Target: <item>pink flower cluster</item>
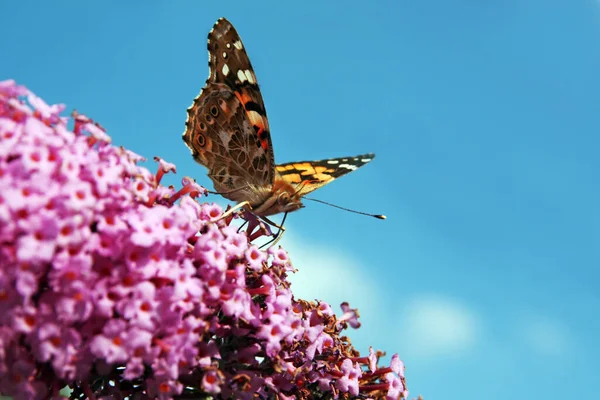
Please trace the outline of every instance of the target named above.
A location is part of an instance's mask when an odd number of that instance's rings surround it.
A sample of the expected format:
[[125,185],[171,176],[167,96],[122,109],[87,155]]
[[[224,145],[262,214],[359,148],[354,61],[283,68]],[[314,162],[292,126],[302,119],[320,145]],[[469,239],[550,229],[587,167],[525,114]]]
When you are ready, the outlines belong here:
[[361,357],[341,332],[349,326],[358,327],[356,311],[343,303],[343,315],[337,318],[327,303],[294,300],[286,275],[293,270],[286,252],[280,248],[263,252],[250,242],[263,232],[258,222],[249,215],[250,227],[244,232],[231,223],[238,218],[219,218],[223,212],[218,205],[195,201],[205,190],[186,178],[180,191],[159,185],[162,175],[175,167],[161,160],[156,176],[137,164],[142,158],[112,144],[102,128],[85,116],[75,113],[72,118],[61,117],[62,105],[49,106],[25,88],[7,80],[0,83],[0,393],[19,399],[54,397],[65,385],[71,387],[71,397],[205,398],[267,399],[352,398],[406,398],[403,364],[395,354],[388,367],[377,367],[380,351]]

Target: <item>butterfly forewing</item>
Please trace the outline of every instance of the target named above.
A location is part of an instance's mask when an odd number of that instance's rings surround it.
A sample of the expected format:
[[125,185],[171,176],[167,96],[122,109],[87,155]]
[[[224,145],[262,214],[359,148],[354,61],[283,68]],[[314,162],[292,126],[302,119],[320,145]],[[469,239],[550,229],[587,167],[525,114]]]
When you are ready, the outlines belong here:
[[219,19],[209,34],[207,46],[209,54],[209,77],[205,86],[188,110],[188,117],[183,139],[197,161],[209,169],[209,176],[213,182],[217,191],[225,193],[225,197],[236,201],[249,200],[253,202],[261,202],[266,194],[257,192],[250,187],[263,187],[267,189],[272,185],[274,173],[273,153],[266,114],[254,72],[239,36],[231,24],[226,19]]
[[276,166],[276,173],[283,179],[296,187],[300,195],[305,195],[329,183],[335,179],[355,170],[374,159],[375,155],[371,153],[352,157],[344,157],[313,161],[304,161],[281,164]]
[[270,132],[266,111],[255,73],[240,37],[231,23],[225,19],[221,17],[209,33],[207,46],[209,55],[209,77],[207,83],[225,84],[231,88],[242,104],[244,112],[251,123],[254,130],[256,142],[270,155],[271,180],[272,180],[273,154]]

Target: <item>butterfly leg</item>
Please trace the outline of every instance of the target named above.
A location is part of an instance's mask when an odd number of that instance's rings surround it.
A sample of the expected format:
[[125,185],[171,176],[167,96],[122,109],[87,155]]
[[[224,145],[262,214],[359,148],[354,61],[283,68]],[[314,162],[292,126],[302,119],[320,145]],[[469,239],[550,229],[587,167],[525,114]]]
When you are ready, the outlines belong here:
[[244,207],[247,206],[251,209],[250,203],[247,201],[243,201],[222,214],[218,217],[214,218],[211,222],[216,222],[227,217],[232,214],[239,209]]
[[281,239],[282,238],[285,231],[285,228],[283,227],[285,220],[287,216],[287,212],[286,212],[280,225],[277,224],[272,221],[266,217],[260,217],[263,221],[272,226],[278,228],[278,232],[274,235],[274,238],[270,241],[264,244],[260,247],[261,249],[266,246],[271,247],[275,246]]
[[248,222],[246,219],[242,225],[241,224],[237,231],[238,233],[242,230],[244,226],[248,224]]

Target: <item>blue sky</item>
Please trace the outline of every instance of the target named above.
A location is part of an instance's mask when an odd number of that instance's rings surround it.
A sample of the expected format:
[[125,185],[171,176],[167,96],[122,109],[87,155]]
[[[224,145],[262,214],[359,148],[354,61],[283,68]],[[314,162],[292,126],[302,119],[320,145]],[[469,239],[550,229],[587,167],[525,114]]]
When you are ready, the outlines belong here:
[[361,352],[370,345],[400,354],[406,364],[409,389],[430,399],[461,400],[519,398],[596,398],[600,331],[600,191],[598,187],[600,134],[600,3],[593,0],[447,0],[405,1],[288,2],[106,1],[90,5],[79,2],[0,2],[0,79],[13,78],[50,102],[63,102],[103,124],[115,141],[151,159],[156,154],[179,166],[173,184],[187,174],[208,185],[204,168],[194,163],[181,139],[187,108],[207,78],[206,35],[218,17],[225,16],[234,23],[248,51],[264,94],[277,162],[377,153],[374,162],[316,192],[314,197],[364,211],[387,214],[387,222],[363,217],[314,203],[288,217],[284,241],[299,272],[293,279],[298,295],[338,303],[345,299],[360,309],[364,327],[349,334]]

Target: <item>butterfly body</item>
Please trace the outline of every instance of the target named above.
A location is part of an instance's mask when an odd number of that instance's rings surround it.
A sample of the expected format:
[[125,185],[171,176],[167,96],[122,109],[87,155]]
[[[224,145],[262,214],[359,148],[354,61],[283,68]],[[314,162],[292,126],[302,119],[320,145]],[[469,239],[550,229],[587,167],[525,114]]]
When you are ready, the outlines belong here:
[[279,213],[295,211],[303,207],[301,197],[374,159],[374,154],[314,161],[306,161],[275,165],[268,119],[255,74],[240,38],[233,26],[226,19],[220,18],[208,35],[209,75],[205,86],[189,108],[183,140],[190,149],[195,160],[208,168],[208,175],[217,191],[227,199],[238,202],[247,202],[247,208],[257,215],[265,217]]

